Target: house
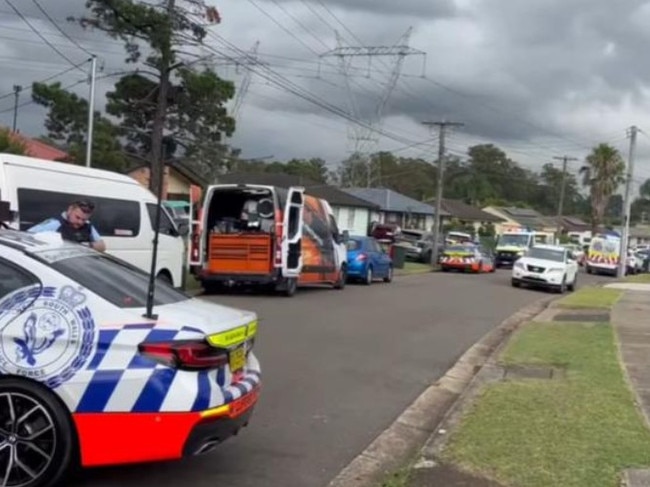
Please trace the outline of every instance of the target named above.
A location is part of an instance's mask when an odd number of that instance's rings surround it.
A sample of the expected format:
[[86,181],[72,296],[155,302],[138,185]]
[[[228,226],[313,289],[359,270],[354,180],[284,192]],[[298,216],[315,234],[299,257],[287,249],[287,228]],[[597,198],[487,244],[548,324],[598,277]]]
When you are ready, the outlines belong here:
[[561,219],[562,231],[568,236],[571,241],[584,245],[590,241],[592,237],[592,225],[577,217],[569,216],[563,216]]
[[12,139],[24,145],[26,150],[26,156],[54,161],[64,161],[68,159],[69,155],[64,151],[54,146],[36,139],[30,138],[18,132],[12,132],[11,135]]
[[[467,204],[461,200],[447,199],[442,199],[442,209],[449,214],[449,218],[463,226],[473,226],[474,232],[478,232],[479,229],[489,223],[495,225],[506,220],[473,206]],[[425,203],[431,203],[435,200],[430,200]]]
[[[396,192],[390,189],[380,188],[343,188],[343,190],[351,195],[371,203],[379,207],[371,214],[371,221],[376,221],[380,223],[395,223],[404,228],[424,230],[430,231],[434,224],[435,208],[427,204]],[[449,217],[449,213],[443,210],[440,214],[442,218]]]
[[[162,196],[162,200],[173,200],[192,201],[197,202],[200,198],[201,188],[205,185],[205,181],[189,167],[177,160],[169,160],[165,167]],[[132,166],[126,173],[144,186],[148,188],[150,183],[150,169],[149,164],[144,164]]]
[[314,197],[327,200],[331,207],[340,230],[346,230],[353,235],[366,235],[371,219],[371,212],[378,210],[378,206],[373,203],[356,197],[333,186],[317,182],[303,177],[280,173],[233,173],[219,176],[218,182],[226,184],[231,183],[242,183],[268,185],[284,188],[295,186],[301,186],[305,188],[305,193]]
[[496,233],[499,234],[510,231],[515,231],[528,229],[536,231],[554,233],[557,231],[557,219],[552,217],[545,216],[535,210],[527,208],[507,207],[487,206],[482,210],[502,219],[504,221],[495,224]]

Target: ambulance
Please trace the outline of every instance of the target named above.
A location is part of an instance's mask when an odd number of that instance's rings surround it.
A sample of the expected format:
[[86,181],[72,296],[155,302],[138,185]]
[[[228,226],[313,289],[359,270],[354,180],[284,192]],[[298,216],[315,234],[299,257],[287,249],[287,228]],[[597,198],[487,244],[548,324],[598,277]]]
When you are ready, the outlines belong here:
[[514,262],[524,255],[525,252],[535,244],[553,244],[555,240],[554,233],[542,232],[521,229],[523,230],[506,231],[498,236],[495,251],[495,268],[515,265]]
[[597,234],[591,241],[586,256],[585,269],[588,274],[603,274],[616,275],[620,260],[620,254],[621,240],[618,234],[612,233],[607,234]]

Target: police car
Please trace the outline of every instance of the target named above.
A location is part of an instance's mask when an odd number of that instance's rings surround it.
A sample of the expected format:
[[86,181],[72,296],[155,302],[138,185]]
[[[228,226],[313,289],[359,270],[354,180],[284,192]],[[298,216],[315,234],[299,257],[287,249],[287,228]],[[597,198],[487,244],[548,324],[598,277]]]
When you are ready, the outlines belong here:
[[524,255],[514,262],[511,281],[513,287],[520,287],[523,283],[535,287],[542,287],[552,289],[564,293],[567,289],[572,291],[577,287],[578,271],[578,264],[570,250],[563,246],[547,245],[538,244],[528,249]]
[[148,275],[126,263],[83,246],[62,241],[59,234],[31,234],[10,230],[0,230],[0,486],[55,486],[76,464],[84,467],[176,459],[207,452],[248,424],[260,391],[260,365],[252,351],[257,331],[257,316],[251,312],[225,307],[190,297],[164,283],[156,283],[152,316],[146,312]]

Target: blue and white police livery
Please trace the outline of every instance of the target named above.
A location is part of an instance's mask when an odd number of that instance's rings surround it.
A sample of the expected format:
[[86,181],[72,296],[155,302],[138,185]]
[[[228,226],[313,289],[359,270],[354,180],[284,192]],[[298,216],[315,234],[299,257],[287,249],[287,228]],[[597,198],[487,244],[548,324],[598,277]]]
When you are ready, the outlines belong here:
[[[190,297],[161,282],[155,286],[154,318],[146,318],[147,275],[134,267],[83,246],[63,241],[58,233],[31,234],[0,229],[0,448],[0,479],[8,479],[6,485],[50,486],[61,479],[73,463],[92,466],[164,460],[204,453],[248,424],[260,391],[260,366],[252,350],[257,333],[257,316],[251,312],[226,307]],[[43,451],[47,455],[27,455],[24,445]],[[126,434],[139,440],[125,443]]]

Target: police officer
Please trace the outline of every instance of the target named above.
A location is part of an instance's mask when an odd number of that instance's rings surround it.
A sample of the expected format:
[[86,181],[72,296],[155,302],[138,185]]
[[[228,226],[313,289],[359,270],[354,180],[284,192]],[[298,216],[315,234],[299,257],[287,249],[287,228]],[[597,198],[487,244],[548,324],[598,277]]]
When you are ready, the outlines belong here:
[[106,245],[97,231],[89,220],[94,210],[94,205],[91,201],[85,200],[78,200],[71,203],[66,211],[62,213],[58,216],[47,220],[28,229],[28,233],[51,232],[59,232],[64,240],[72,241],[78,243],[87,245],[96,250],[102,252],[106,250]]

